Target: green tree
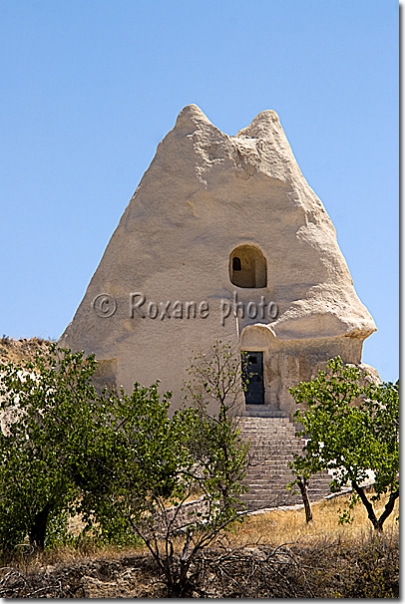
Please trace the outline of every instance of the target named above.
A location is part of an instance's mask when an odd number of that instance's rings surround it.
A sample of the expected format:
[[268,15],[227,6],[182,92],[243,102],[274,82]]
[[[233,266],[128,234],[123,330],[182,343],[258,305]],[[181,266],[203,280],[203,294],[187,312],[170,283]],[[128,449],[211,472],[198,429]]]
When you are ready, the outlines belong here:
[[89,527],[98,527],[101,539],[116,542],[134,532],[148,545],[148,535],[142,533],[145,517],[148,530],[160,524],[159,516],[173,499],[183,495],[185,484],[180,480],[189,463],[184,443],[184,430],[187,426],[177,412],[172,419],[169,415],[171,393],[165,393],[161,399],[158,389],[158,383],[146,388],[135,382],[133,392],[128,396],[123,389],[120,393],[109,393],[105,404],[108,409],[108,421],[97,433],[92,455],[87,456],[86,463],[77,468],[76,480],[82,490],[80,508]]
[[150,495],[149,488],[153,480],[154,489],[168,496],[176,489],[173,467],[174,431],[178,423],[168,419],[169,393],[160,401],[157,383],[146,389],[136,384],[130,396],[106,391],[98,394],[91,380],[97,365],[95,357],[59,348],[53,343],[45,353],[39,353],[34,361],[2,365],[0,372],[0,409],[3,429],[0,434],[0,549],[10,551],[28,536],[31,545],[42,550],[47,542],[56,541],[51,534],[54,526],[58,534],[70,514],[80,513],[85,523],[84,533],[92,529],[93,536],[107,542],[126,543],[136,541],[129,520],[133,509],[128,502],[140,510],[148,509]]
[[[148,389],[136,384],[132,394],[110,395],[109,405],[112,412],[112,426],[116,441],[111,450],[109,472],[113,472],[113,480],[107,477],[87,491],[83,501],[89,519],[94,517],[105,530],[112,521],[120,521],[145,543],[162,573],[168,597],[188,597],[195,587],[191,570],[198,553],[210,544],[228,524],[239,517],[240,503],[238,496],[243,490],[241,482],[247,460],[247,447],[242,443],[230,411],[237,389],[241,390],[240,363],[233,365],[229,348],[215,348],[203,359],[196,359],[190,371],[193,377],[187,388],[193,403],[169,416],[170,395],[166,394],[160,399],[157,384]],[[195,393],[200,385],[204,393],[213,394],[218,406],[210,412],[202,392]],[[214,391],[212,384],[222,382],[221,388]],[[92,477],[96,474],[89,468]]]
[[75,468],[84,462],[93,445],[95,425],[94,418],[100,411],[97,394],[90,381],[96,366],[94,356],[84,358],[83,354],[58,349],[56,344],[51,344],[47,353],[38,353],[33,362],[9,363],[2,365],[0,371],[0,407],[2,423],[0,434],[0,549],[11,550],[28,535],[30,544],[40,549],[44,548],[47,527],[50,520],[69,509],[73,512],[75,502],[81,493],[75,480]]
[[[332,470],[331,491],[337,492],[348,483],[353,489],[349,508],[353,507],[358,500],[362,502],[375,529],[382,532],[384,522],[393,510],[395,502],[399,495],[399,384],[385,383],[378,385],[371,383],[362,384],[361,373],[355,366],[343,364],[341,357],[328,361],[326,371],[318,371],[318,377],[289,390],[297,403],[304,406],[295,413],[295,420],[303,425],[299,435],[309,438],[302,455],[296,455],[291,467],[297,478],[296,483],[324,470]],[[374,494],[369,497],[363,485],[371,471],[374,475]],[[377,518],[375,504],[383,494],[388,494],[388,500],[381,515]],[[342,516],[342,520],[350,518],[347,510]]]
[[[198,552],[209,544],[226,525],[238,516],[239,494],[244,490],[241,485],[246,459],[246,446],[242,443],[231,411],[241,386],[238,364],[234,366],[229,350],[215,348],[207,365],[196,361],[191,371],[205,394],[213,395],[218,404],[214,413],[209,413],[204,396],[193,393],[193,404],[170,416],[170,392],[160,396],[157,383],[147,388],[136,383],[131,394],[104,391],[98,395],[92,381],[96,363],[95,357],[60,349],[53,343],[45,354],[39,353],[33,362],[3,365],[0,374],[0,407],[3,430],[0,434],[0,548],[10,551],[28,535],[31,545],[43,550],[47,539],[52,542],[52,526],[59,532],[69,513],[81,513],[87,527],[103,540],[129,542],[141,539],[148,547],[162,571],[169,595],[183,595],[190,592],[190,567]],[[206,385],[216,373],[221,386],[217,391]],[[183,542],[180,555],[174,546],[175,540]],[[188,499],[199,497],[198,505],[189,504]]]

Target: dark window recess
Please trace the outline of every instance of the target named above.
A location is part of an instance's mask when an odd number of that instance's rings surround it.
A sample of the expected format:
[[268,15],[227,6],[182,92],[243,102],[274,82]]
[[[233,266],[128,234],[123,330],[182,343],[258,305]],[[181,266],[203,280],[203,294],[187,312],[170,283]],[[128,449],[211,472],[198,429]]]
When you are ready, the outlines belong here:
[[235,257],[233,258],[232,267],[234,271],[240,271],[242,270],[241,265],[241,261],[239,257]]
[[240,245],[231,252],[229,260],[229,275],[231,283],[239,287],[246,288],[264,288],[267,284],[267,267],[266,260],[259,248],[251,245]]

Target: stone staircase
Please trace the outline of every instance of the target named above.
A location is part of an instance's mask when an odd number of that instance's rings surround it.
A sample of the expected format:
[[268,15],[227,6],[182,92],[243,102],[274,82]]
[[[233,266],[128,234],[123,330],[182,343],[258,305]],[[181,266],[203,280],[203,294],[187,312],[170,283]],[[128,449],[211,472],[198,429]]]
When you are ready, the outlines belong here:
[[[249,454],[250,462],[244,482],[249,488],[249,492],[240,497],[249,510],[302,503],[302,499],[299,493],[294,495],[291,491],[287,491],[285,487],[293,478],[287,463],[293,459],[292,454],[301,452],[304,443],[302,439],[295,436],[295,426],[283,412],[270,410],[259,406],[255,410],[252,405],[247,415],[240,418],[239,426],[242,438],[251,443]],[[326,472],[312,477],[309,483],[309,501],[315,501],[323,498],[330,494],[329,483],[331,479]]]

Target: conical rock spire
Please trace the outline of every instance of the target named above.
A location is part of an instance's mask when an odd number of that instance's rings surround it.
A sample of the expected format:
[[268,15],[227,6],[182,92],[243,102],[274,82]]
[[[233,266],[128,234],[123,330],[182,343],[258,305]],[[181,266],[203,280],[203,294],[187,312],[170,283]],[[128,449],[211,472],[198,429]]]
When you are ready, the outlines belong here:
[[[347,265],[337,243],[335,229],[321,202],[302,175],[276,113],[265,110],[233,137],[216,128],[196,105],[188,105],[179,114],[174,127],[159,144],[156,154],[125,211],[73,320],[61,340],[66,345],[92,352],[105,359],[116,359],[118,380],[128,386],[136,379],[149,383],[167,373],[181,374],[197,344],[207,347],[217,338],[234,340],[238,346],[248,331],[257,332],[263,347],[279,342],[315,342],[346,337],[344,348],[348,361],[360,363],[362,341],[375,330],[373,319],[357,297]],[[233,250],[244,245],[259,250],[265,259],[267,282],[263,288],[239,288],[232,281],[230,260]],[[149,303],[173,302],[207,301],[209,311],[207,317],[193,320],[173,316],[153,319],[130,311],[129,295],[138,292],[145,297],[144,312]],[[247,302],[259,304],[262,296],[278,305],[277,317],[248,317]],[[111,316],[104,318],[95,312],[94,300],[104,292],[113,298],[116,308]],[[220,324],[221,300],[234,300],[234,294],[245,305],[244,312],[233,312]],[[178,377],[168,378],[165,387],[176,390]],[[177,351],[172,362],[166,357],[169,350]],[[338,349],[332,347],[330,357]]]

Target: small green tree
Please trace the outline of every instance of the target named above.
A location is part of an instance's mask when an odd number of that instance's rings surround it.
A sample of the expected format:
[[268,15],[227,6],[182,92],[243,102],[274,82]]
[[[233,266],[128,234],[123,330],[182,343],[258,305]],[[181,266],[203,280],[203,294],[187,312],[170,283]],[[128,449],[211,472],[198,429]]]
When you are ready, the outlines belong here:
[[[318,377],[308,382],[304,382],[289,390],[297,403],[305,405],[305,410],[298,410],[293,417],[304,426],[298,434],[309,438],[302,455],[296,455],[291,467],[297,477],[296,484],[300,480],[308,480],[310,476],[324,470],[333,471],[333,478],[330,485],[332,492],[337,492],[348,483],[353,488],[350,509],[361,499],[375,530],[382,531],[384,522],[391,513],[399,493],[399,384],[385,383],[379,385],[368,383],[361,385],[361,371],[353,365],[344,365],[338,356],[327,363],[327,371],[318,371]],[[374,475],[374,494],[369,498],[363,485],[371,471]],[[381,515],[377,519],[375,505],[383,494],[388,494],[388,500]],[[349,519],[349,511],[344,511],[341,520]]]
[[[148,388],[135,384],[132,394],[109,392],[97,393],[91,381],[97,365],[94,356],[84,358],[83,354],[60,349],[55,344],[30,363],[4,365],[1,370],[0,388],[3,431],[0,435],[0,546],[3,551],[14,547],[28,535],[31,544],[40,549],[44,549],[48,526],[60,526],[58,519],[66,518],[67,513],[81,512],[87,529],[92,528],[103,540],[128,542],[141,539],[148,547],[162,571],[169,596],[190,593],[190,567],[198,552],[209,544],[226,525],[238,516],[238,495],[243,489],[239,482],[243,476],[246,451],[229,412],[233,389],[227,384],[216,413],[209,415],[205,401],[198,399],[201,403],[169,415],[170,392],[160,397],[157,383]],[[197,505],[186,502],[197,493],[204,495]],[[228,366],[230,383],[238,383],[232,366]],[[230,363],[230,357],[225,355],[225,360],[215,356],[215,362]],[[183,542],[180,555],[175,549],[175,540]],[[218,375],[223,376],[221,364]]]
[[76,480],[82,489],[80,508],[89,527],[98,525],[101,538],[115,542],[134,531],[149,547],[147,535],[142,533],[145,517],[147,529],[159,524],[159,515],[164,511],[171,499],[182,494],[185,486],[180,479],[189,464],[184,444],[184,423],[177,413],[170,419],[169,412],[171,393],[165,393],[161,399],[157,383],[145,388],[135,382],[133,392],[128,396],[123,389],[119,394],[110,392],[106,401],[109,417],[107,424],[97,434],[93,452],[77,470]]
[[97,394],[90,381],[96,366],[94,357],[59,349],[56,344],[51,344],[47,353],[38,353],[34,361],[19,364],[7,363],[0,367],[0,407],[2,422],[0,434],[0,549],[11,550],[28,535],[31,546],[44,549],[48,521],[69,509],[73,511],[74,504],[80,493],[75,477],[74,468],[84,462],[93,442],[95,425],[94,418],[100,411]]

